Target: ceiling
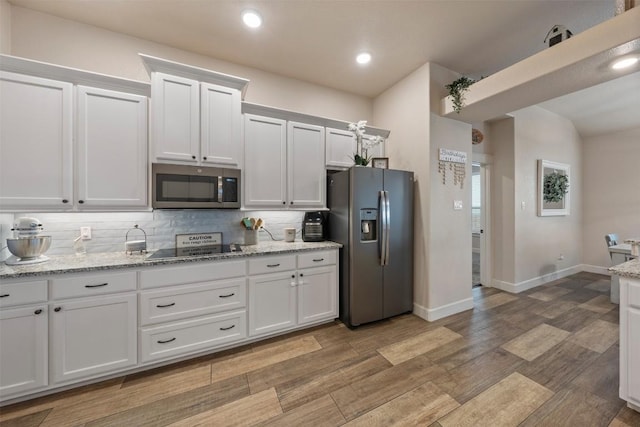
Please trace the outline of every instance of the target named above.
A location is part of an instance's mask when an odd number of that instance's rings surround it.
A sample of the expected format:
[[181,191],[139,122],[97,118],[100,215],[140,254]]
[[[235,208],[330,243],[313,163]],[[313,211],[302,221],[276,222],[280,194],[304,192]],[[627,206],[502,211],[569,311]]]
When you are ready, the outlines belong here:
[[[8,0],[12,5],[36,10],[182,49],[317,84],[373,98],[425,63],[433,62],[474,78],[490,75],[546,48],[544,41],[548,31],[558,23],[577,34],[614,16],[615,1],[611,0],[468,0],[462,1],[442,0],[85,0]],[[259,11],[263,18],[264,25],[255,31],[242,26],[240,15],[247,7]],[[363,50],[371,53],[374,60],[367,66],[356,65],[355,54]],[[581,106],[578,100],[550,102],[545,108],[567,110],[571,104]],[[594,121],[585,118],[587,125]]]

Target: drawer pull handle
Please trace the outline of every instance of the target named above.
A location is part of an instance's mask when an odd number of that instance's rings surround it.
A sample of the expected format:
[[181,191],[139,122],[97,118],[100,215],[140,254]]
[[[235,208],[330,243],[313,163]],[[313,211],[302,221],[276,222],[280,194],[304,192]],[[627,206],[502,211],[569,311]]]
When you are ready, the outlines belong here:
[[313,259],[313,262],[319,262],[324,261],[324,258],[321,258],[317,259]]
[[231,297],[235,295],[235,293],[232,293],[224,295],[219,295],[219,298],[226,298]]
[[174,336],[173,338],[166,340],[158,340],[157,343],[162,344],[169,343],[175,341],[176,339]]
[[108,285],[108,282],[105,283],[93,285],[85,285],[85,288],[96,288],[106,286]]
[[60,307],[55,307],[54,310],[56,312],[60,312],[62,308]]
[[9,294],[2,294],[1,296],[0,294],[0,298],[3,298],[8,297],[11,295]]
[[156,305],[157,308],[165,308],[170,307],[175,305],[175,303],[171,303],[167,304],[161,305]]
[[35,310],[34,314],[37,315],[41,314],[43,311],[42,309],[38,309],[36,310]]
[[219,328],[222,332],[223,331],[229,330],[235,327],[235,325],[232,325],[228,327],[221,327]]
[[280,263],[276,263],[278,264],[268,264],[267,267],[271,268],[280,266]]

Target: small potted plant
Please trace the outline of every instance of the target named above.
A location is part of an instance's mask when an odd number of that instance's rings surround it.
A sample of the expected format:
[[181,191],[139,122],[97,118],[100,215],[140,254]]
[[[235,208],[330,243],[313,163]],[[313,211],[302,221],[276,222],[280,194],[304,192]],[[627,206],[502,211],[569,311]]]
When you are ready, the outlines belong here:
[[368,150],[384,141],[384,137],[378,136],[368,137],[363,140],[363,136],[365,135],[365,129],[367,121],[361,120],[356,123],[350,123],[347,127],[349,131],[353,132],[357,142],[356,151],[353,156],[354,164],[357,166],[367,166],[371,160],[371,156],[368,156]]
[[452,99],[454,111],[459,114],[461,110],[464,106],[464,94],[473,83],[476,81],[466,76],[462,76],[451,83],[445,86],[449,93]]

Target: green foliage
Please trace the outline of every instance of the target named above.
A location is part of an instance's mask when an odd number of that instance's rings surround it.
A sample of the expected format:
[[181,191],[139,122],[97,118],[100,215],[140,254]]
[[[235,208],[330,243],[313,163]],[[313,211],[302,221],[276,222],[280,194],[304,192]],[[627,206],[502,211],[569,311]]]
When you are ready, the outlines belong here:
[[544,176],[543,189],[543,198],[545,202],[559,202],[563,200],[565,195],[568,191],[569,185],[569,179],[567,175],[555,171],[552,173]]
[[354,154],[353,160],[355,165],[367,166],[371,160],[371,156],[362,156],[358,154]]
[[449,93],[452,98],[454,111],[459,114],[464,105],[464,94],[473,83],[475,83],[476,80],[463,76],[449,84],[445,86]]

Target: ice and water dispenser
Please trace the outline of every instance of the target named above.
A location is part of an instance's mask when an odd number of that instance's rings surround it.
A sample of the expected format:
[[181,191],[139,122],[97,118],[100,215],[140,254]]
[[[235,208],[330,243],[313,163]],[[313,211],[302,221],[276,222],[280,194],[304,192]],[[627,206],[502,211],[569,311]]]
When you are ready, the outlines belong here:
[[360,241],[377,241],[377,233],[378,209],[360,209]]

